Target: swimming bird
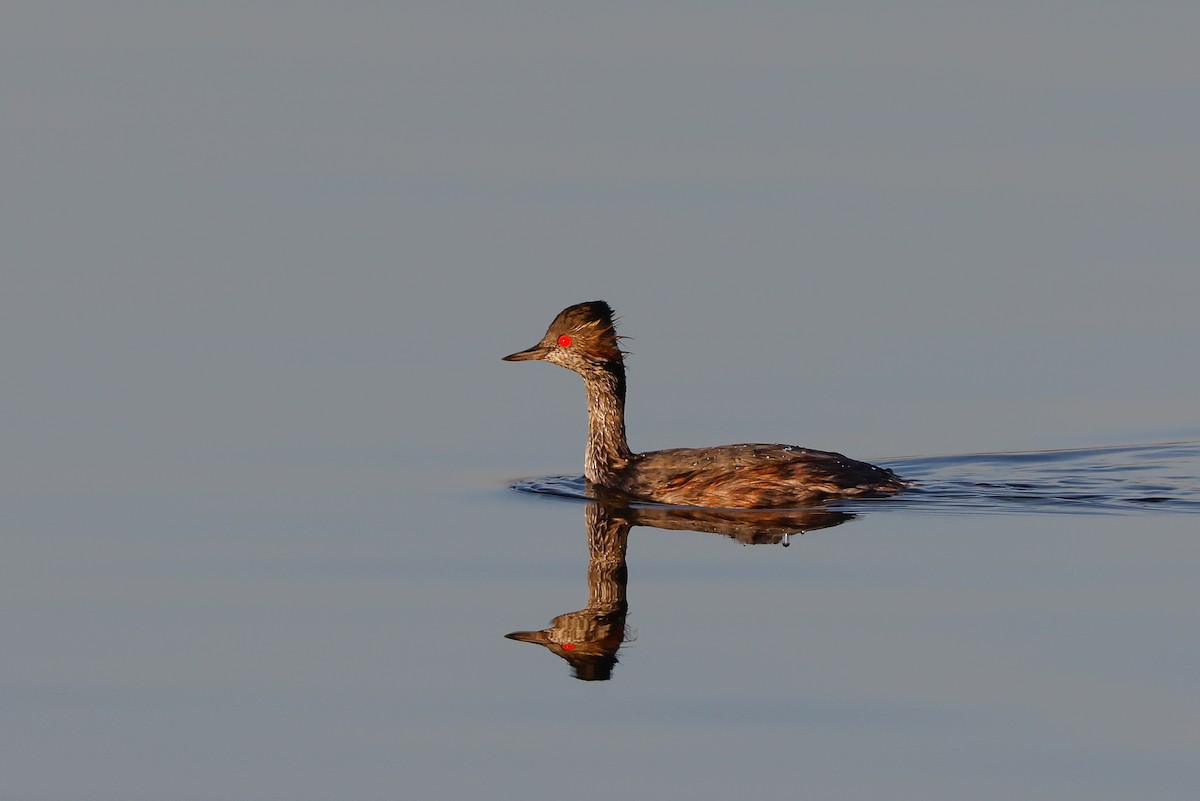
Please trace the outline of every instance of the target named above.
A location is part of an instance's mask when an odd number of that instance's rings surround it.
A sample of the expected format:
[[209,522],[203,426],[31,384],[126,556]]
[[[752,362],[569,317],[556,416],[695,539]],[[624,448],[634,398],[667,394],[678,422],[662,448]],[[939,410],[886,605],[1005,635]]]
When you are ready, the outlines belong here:
[[730,508],[783,508],[810,505],[829,499],[875,497],[893,494],[909,485],[893,471],[835,453],[789,445],[752,443],[700,448],[676,448],[636,453],[628,445],[625,427],[626,379],[624,361],[611,307],[605,301],[591,301],[567,307],[555,317],[543,338],[531,348],[503,357],[505,361],[542,360],[570,369],[583,377],[588,401],[588,433],[583,474],[589,485],[636,500],[686,506]]

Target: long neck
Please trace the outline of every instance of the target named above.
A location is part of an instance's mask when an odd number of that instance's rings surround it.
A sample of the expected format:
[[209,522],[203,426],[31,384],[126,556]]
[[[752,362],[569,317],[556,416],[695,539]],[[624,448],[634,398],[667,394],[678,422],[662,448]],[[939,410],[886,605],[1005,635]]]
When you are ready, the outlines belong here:
[[623,364],[617,362],[598,366],[583,374],[587,393],[588,405],[589,432],[585,460],[585,478],[593,483],[609,487],[615,486],[618,471],[626,465],[631,454],[626,438],[624,418],[625,396],[625,377]]

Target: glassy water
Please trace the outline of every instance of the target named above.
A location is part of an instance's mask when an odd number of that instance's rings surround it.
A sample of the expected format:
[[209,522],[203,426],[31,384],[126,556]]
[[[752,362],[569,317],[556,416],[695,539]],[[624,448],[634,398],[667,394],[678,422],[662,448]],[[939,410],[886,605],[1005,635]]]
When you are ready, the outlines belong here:
[[[800,786],[818,797],[1116,798],[1139,787],[1157,797],[1182,798],[1198,785],[1195,660],[1200,655],[1196,523],[1200,500],[1200,442],[899,459],[883,462],[919,485],[901,496],[794,511],[702,510],[646,505],[616,507],[589,499],[580,477],[527,478],[511,485],[521,492],[572,499],[576,505],[543,505],[542,515],[561,517],[578,508],[588,552],[575,569],[582,608],[556,609],[549,624],[507,634],[560,658],[528,664],[530,686],[543,687],[565,671],[574,679],[615,685],[599,697],[580,688],[548,693],[568,710],[587,710],[575,740],[641,770],[638,787],[712,799],[746,784],[782,793]],[[539,720],[567,734],[553,707]]]
[[[0,801],[299,801],[802,798],[937,801],[1194,801],[1200,783],[1200,559],[1196,398],[1200,398],[1196,42],[1200,4],[696,4],[39,2],[10,0],[0,30],[3,287],[0,293]],[[557,368],[503,365],[498,357],[533,343],[559,308],[599,297],[615,304],[630,351],[630,439],[645,448],[775,439],[869,458],[878,453],[970,454],[885,461],[920,486],[898,498],[771,514],[596,505],[574,477],[513,481],[579,470],[584,424],[578,381]],[[1133,442],[1162,444],[994,454],[981,451]]]
[[902,459],[888,463],[920,482],[920,491],[898,498],[787,512],[720,512],[658,507],[612,508],[584,499],[577,479],[522,481],[516,493],[496,476],[409,469],[372,451],[280,455],[274,466],[286,480],[246,496],[208,489],[134,497],[64,490],[37,498],[9,498],[3,584],[4,789],[10,798],[459,798],[519,794],[534,799],[613,796],[718,799],[743,791],[843,798],[1190,798],[1198,780],[1200,546],[1196,525],[1196,442],[1056,452]]

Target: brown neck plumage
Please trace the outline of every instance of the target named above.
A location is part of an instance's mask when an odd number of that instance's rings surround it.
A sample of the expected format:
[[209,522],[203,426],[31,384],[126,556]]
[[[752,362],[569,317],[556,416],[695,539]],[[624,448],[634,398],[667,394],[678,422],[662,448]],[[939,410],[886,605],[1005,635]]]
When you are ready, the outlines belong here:
[[585,460],[585,478],[590,482],[604,486],[613,487],[619,470],[627,464],[631,453],[627,443],[624,418],[625,406],[625,376],[623,364],[618,360],[595,364],[582,374],[587,392],[589,429]]

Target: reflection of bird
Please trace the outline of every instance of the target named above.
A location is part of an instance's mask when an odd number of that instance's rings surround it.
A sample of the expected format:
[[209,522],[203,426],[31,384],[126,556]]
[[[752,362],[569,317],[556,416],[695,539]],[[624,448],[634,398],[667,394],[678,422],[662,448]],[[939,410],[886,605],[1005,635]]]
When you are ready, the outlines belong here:
[[568,307],[555,318],[542,340],[532,348],[504,357],[505,361],[545,360],[573,370],[583,377],[588,397],[589,430],[584,473],[588,482],[638,499],[678,505],[732,508],[793,507],[831,498],[868,497],[892,494],[908,485],[892,471],[834,453],[784,445],[744,444],[694,449],[671,449],[634,454],[630,451],[625,435],[624,410],[626,385],[623,358],[610,307],[601,300]]
[[549,628],[537,631],[514,632],[506,635],[510,639],[541,644],[568,661],[574,669],[576,677],[583,680],[608,680],[617,659],[617,651],[625,639],[625,620],[627,611],[626,590],[627,578],[626,553],[630,523],[614,509],[600,504],[590,503],[585,510],[589,548],[588,581],[589,596],[587,606],[581,610],[560,615],[553,619]]
[[588,582],[589,600],[584,609],[556,616],[548,629],[514,632],[506,635],[509,639],[540,644],[569,662],[577,678],[584,680],[608,680],[617,661],[617,651],[627,639],[625,623],[628,607],[626,595],[627,577],[626,556],[629,530],[636,525],[722,534],[747,544],[788,542],[789,535],[835,526],[852,519],[855,515],[819,509],[782,511],[690,509],[651,507],[632,507],[603,498],[586,506],[585,517],[589,547]]
[[709,509],[685,507],[665,507],[643,506],[629,509],[629,515],[634,525],[647,526],[663,529],[696,531],[720,534],[747,544],[776,544],[789,545],[791,536],[839,525],[855,518],[855,514],[825,509],[775,510],[747,509]]

